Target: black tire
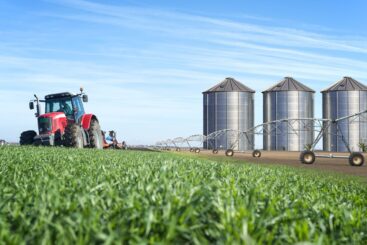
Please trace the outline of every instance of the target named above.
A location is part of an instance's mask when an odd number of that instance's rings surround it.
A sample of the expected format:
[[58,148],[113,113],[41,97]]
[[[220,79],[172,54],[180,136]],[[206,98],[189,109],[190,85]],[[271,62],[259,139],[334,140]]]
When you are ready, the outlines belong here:
[[260,158],[261,156],[261,151],[257,150],[254,150],[252,154],[252,155],[255,159],[256,156],[256,158]]
[[357,152],[352,152],[349,157],[349,164],[352,166],[357,166],[359,167],[363,165],[364,163],[364,157],[361,153]]
[[193,152],[195,150],[192,148],[190,148],[190,152]]
[[217,149],[213,149],[212,152],[214,154],[218,154],[218,150]]
[[0,147],[5,145],[6,144],[5,140],[0,140]]
[[225,153],[226,156],[231,157],[234,155],[234,151],[231,149],[227,149]]
[[103,138],[101,129],[99,123],[96,119],[92,119],[90,125],[90,127],[88,131],[89,139],[89,145],[91,148],[102,149],[103,149]]
[[35,131],[31,130],[27,131],[25,131],[21,133],[20,138],[20,145],[32,145],[34,142],[34,137],[38,135],[37,134]]
[[68,147],[79,148],[83,148],[84,146],[83,134],[81,126],[74,124],[71,123],[70,125],[69,123],[65,129],[63,143],[64,146]]
[[312,164],[314,163],[316,158],[314,152],[306,150],[306,151],[301,152],[300,157],[300,162],[303,164]]
[[179,152],[182,150],[180,148],[176,148],[176,151]]
[[200,148],[195,148],[194,152],[195,150],[195,153],[198,153],[196,154],[200,153]]

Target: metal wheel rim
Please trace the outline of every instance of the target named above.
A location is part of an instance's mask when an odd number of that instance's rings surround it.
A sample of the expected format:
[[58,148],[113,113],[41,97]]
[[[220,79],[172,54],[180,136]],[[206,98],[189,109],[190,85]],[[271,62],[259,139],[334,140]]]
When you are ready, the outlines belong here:
[[308,163],[312,161],[313,157],[312,158],[312,154],[305,154],[304,157],[305,162],[309,162]]
[[353,163],[356,165],[360,165],[362,162],[362,158],[359,156],[354,156],[352,159]]

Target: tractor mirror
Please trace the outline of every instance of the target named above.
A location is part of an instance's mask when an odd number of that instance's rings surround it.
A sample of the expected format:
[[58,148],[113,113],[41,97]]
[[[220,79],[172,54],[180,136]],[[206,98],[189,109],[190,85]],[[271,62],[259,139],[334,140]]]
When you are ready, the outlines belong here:
[[34,103],[33,102],[29,102],[29,106],[30,110],[33,110],[34,108]]
[[84,103],[88,102],[88,96],[87,95],[83,95],[82,98],[83,102],[86,102]]

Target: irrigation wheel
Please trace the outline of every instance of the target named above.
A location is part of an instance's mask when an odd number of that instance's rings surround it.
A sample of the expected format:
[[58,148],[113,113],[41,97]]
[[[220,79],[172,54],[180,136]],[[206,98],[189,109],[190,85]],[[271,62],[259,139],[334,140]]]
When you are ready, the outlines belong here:
[[231,157],[234,155],[234,151],[231,149],[227,149],[225,153],[226,156]]
[[316,157],[315,156],[314,152],[306,150],[306,151],[301,152],[300,159],[301,163],[304,164],[313,164],[314,162]]
[[364,157],[361,153],[357,152],[352,152],[349,157],[349,164],[352,166],[358,166],[358,167],[363,165],[364,163]]
[[253,158],[254,157],[260,158],[261,156],[261,151],[257,150],[254,150],[252,154]]
[[213,154],[217,154],[218,152],[218,150],[217,149],[213,149],[212,152]]
[[195,153],[200,153],[200,148],[195,148]]

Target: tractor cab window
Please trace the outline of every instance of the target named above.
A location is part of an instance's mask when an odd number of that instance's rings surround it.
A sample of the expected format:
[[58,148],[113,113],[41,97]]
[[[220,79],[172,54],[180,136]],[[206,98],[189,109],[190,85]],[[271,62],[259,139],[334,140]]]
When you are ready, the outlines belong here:
[[83,116],[85,112],[84,109],[83,104],[80,97],[78,96],[74,97],[73,97],[72,101],[74,110],[75,112],[75,117],[76,121],[78,121],[79,122],[81,117]]
[[46,113],[55,112],[64,112],[68,119],[69,118],[73,119],[74,116],[73,107],[72,103],[70,98],[62,98],[60,99],[47,100],[46,103],[46,107],[45,109]]

